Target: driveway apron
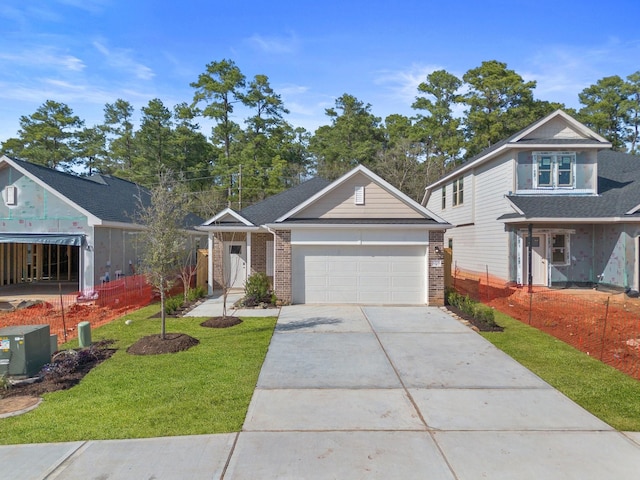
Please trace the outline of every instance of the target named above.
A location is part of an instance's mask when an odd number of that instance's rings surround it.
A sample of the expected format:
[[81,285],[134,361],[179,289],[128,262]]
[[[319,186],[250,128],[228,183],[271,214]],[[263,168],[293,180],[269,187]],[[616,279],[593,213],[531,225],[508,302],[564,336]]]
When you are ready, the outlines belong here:
[[636,478],[640,469],[640,445],[598,420],[478,335],[436,307],[304,306],[283,307],[244,425],[223,478],[228,479],[338,478],[465,479],[489,478],[496,479],[567,479]]

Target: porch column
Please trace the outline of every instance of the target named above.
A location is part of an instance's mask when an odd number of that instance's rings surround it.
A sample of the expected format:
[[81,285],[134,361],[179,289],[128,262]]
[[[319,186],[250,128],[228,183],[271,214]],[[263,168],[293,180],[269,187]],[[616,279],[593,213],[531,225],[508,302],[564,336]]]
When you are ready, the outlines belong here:
[[427,301],[428,305],[436,306],[440,306],[444,305],[445,296],[444,285],[444,231],[429,231],[428,261],[429,261],[427,271],[428,297]]
[[210,297],[213,293],[213,286],[214,282],[213,277],[214,277],[213,266],[213,233],[208,233],[208,239],[207,272],[208,273],[207,278],[207,288],[208,294]]
[[251,232],[246,232],[246,263],[247,261],[246,270],[246,276],[245,281],[251,275],[252,269],[252,236],[253,236]]
[[283,230],[276,230],[274,236],[275,244],[274,287],[276,295],[283,303],[288,304],[292,303],[292,281],[291,277],[292,273],[291,264],[291,232]]

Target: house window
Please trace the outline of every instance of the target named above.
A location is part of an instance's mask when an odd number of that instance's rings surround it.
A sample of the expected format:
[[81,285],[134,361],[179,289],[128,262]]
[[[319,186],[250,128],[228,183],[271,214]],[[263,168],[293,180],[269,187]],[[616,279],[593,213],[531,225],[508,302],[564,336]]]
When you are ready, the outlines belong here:
[[17,205],[17,187],[13,186],[7,186],[6,189],[6,205],[10,206],[14,206]]
[[542,188],[573,187],[574,183],[575,153],[559,152],[541,152],[534,154],[534,167],[536,170],[534,177],[536,181],[536,187]]
[[464,192],[463,177],[453,181],[452,187],[453,185],[453,192],[452,205],[455,206],[464,204],[463,203],[464,196]]
[[442,207],[441,205],[442,210],[446,209],[446,186],[443,186],[442,188],[441,199],[442,197],[441,203],[442,201]]
[[231,245],[230,248],[230,254],[235,255],[241,255],[242,251],[242,249],[241,245]]
[[552,264],[560,266],[565,265],[569,265],[569,240],[568,235],[564,234],[556,234],[552,236],[552,243],[551,254]]

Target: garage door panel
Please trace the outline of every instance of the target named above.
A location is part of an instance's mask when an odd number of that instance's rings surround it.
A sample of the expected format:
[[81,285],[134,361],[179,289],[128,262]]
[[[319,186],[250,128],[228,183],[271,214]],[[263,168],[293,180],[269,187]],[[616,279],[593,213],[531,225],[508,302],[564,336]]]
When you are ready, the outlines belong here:
[[425,246],[324,246],[294,245],[292,253],[292,269],[294,277],[292,283],[294,303],[357,303],[380,304],[386,303],[407,304],[424,304],[426,296],[426,276]]

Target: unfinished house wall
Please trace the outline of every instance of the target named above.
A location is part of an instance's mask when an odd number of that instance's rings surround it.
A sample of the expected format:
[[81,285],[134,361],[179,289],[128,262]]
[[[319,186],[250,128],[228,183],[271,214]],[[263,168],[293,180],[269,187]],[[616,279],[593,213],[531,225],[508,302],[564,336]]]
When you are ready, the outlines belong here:
[[594,228],[594,259],[595,276],[601,275],[600,283],[622,288],[626,286],[626,253],[625,242],[626,238],[624,225],[596,225]]
[[27,234],[50,233],[84,235],[86,240],[84,247],[71,247],[55,245],[23,243],[0,243],[0,285],[41,280],[66,280],[79,281],[79,288],[83,288],[94,281],[91,269],[92,253],[85,247],[93,242],[93,229],[89,226],[86,216],[12,167],[0,169],[0,188],[2,192],[2,201],[0,201],[0,232],[8,234]]
[[593,249],[593,225],[566,225],[565,228],[575,229],[575,233],[570,235],[569,243],[571,260],[570,265],[564,266],[551,265],[551,284],[586,284],[596,282],[596,274],[594,274]]

